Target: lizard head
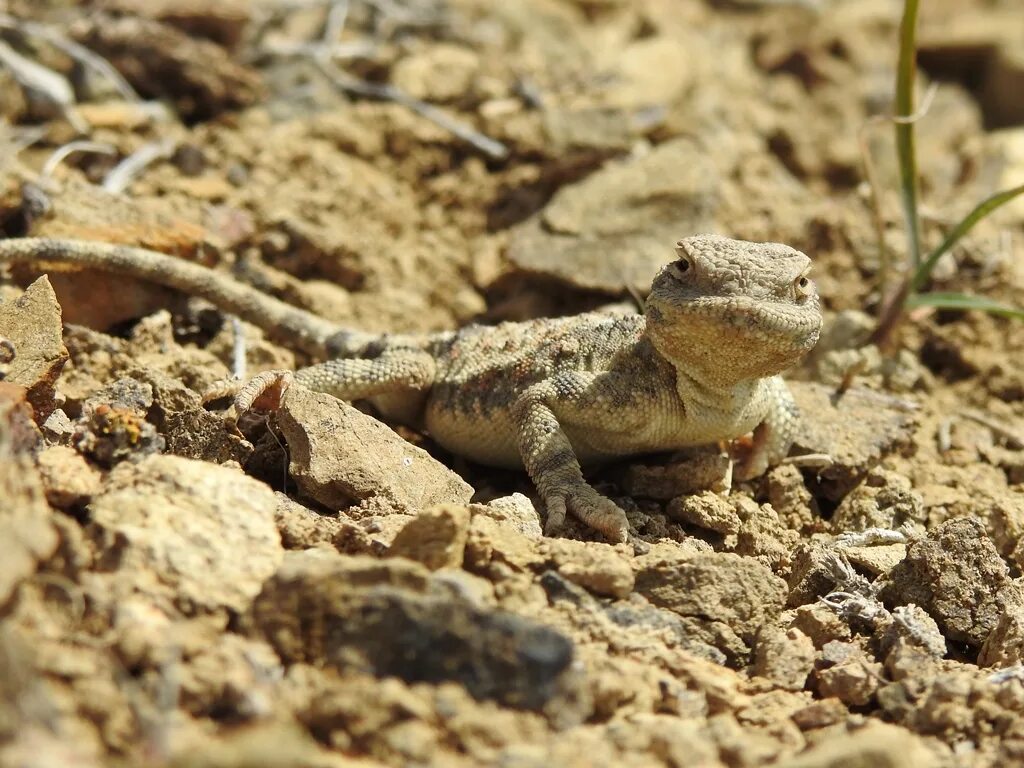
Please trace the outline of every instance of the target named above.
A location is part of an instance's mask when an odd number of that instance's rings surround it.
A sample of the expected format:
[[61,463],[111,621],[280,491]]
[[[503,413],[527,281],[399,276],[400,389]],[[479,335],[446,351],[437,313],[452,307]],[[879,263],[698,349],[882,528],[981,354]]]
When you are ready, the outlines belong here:
[[817,291],[808,274],[812,263],[806,255],[783,244],[746,242],[715,235],[702,235],[682,239],[676,244],[677,260],[664,267],[655,278],[645,309],[648,333],[658,352],[676,366],[706,380],[726,384],[778,374],[810,350],[817,341],[822,321]]

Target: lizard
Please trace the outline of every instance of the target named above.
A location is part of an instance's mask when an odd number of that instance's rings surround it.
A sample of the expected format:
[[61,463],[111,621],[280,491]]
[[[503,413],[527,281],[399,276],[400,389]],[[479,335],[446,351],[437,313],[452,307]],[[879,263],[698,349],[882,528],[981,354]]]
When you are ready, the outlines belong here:
[[739,480],[754,478],[787,456],[800,415],[780,374],[816,345],[822,322],[819,297],[809,274],[811,262],[807,255],[784,244],[747,242],[716,235],[696,235],[676,242],[675,257],[656,274],[642,314],[626,315],[595,312],[418,335],[376,334],[350,330],[286,303],[209,268],[142,248],[86,241],[15,238],[0,240],[0,264],[19,262],[93,268],[145,279],[201,298],[260,327],[270,336],[323,361],[297,371],[262,373],[240,387],[235,406],[244,411],[272,389],[279,395],[292,383],[348,400],[369,400],[385,420],[422,429],[442,447],[482,464],[526,469],[548,514],[544,532],[551,536],[562,527],[567,511],[614,543],[627,540],[630,531],[624,510],[585,481],[583,467],[623,457],[731,440],[753,432],[752,448],[733,474]]

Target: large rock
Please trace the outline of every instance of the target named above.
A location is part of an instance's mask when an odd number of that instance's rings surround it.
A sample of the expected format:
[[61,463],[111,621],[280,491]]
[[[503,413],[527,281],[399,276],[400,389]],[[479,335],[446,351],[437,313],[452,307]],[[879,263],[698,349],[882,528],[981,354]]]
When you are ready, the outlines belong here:
[[236,470],[172,456],[156,455],[135,463],[123,463],[112,471],[103,492],[90,505],[91,520],[102,532],[100,558],[116,578],[110,586],[119,594],[144,593],[163,606],[171,604],[189,614],[224,609],[244,611],[279,564],[284,553],[275,522],[276,500],[272,489]]
[[846,733],[838,733],[798,755],[783,760],[777,763],[778,768],[880,768],[930,768],[942,764],[933,749],[918,735],[904,728],[877,722],[871,722],[863,727]]
[[981,522],[973,518],[957,518],[943,523],[909,545],[906,558],[891,571],[880,596],[889,604],[905,605],[912,603],[920,606],[932,616],[948,639],[977,647],[982,645],[996,625],[1001,613],[1001,592],[1009,596],[1012,585],[1007,564],[1003,561]]
[[438,504],[466,504],[474,490],[460,477],[421,449],[408,443],[387,426],[347,404],[329,395],[311,392],[300,387],[290,387],[277,417],[290,451],[290,472],[304,494],[331,509],[340,509],[362,501],[377,499],[392,507],[395,512],[415,513]]
[[566,692],[575,650],[570,640],[559,632],[508,612],[480,608],[454,586],[433,576],[423,565],[397,558],[382,561],[367,557],[344,557],[322,550],[288,553],[280,570],[267,584],[253,606],[254,627],[267,638],[286,662],[326,663],[344,670],[357,670],[381,676],[396,676],[408,682],[459,682],[477,699],[493,699],[509,707],[539,709]]
[[54,408],[54,385],[68,358],[68,352],[63,342],[61,308],[46,276],[39,278],[28,287],[22,296],[11,302],[0,303],[0,339],[6,339],[14,345],[15,357],[7,366],[4,381],[24,387],[27,391],[27,399],[36,412],[37,421],[41,423]]
[[782,611],[787,591],[785,582],[756,560],[729,553],[690,554],[673,560],[659,558],[641,566],[636,575],[635,590],[655,605],[669,610],[693,622],[702,639],[722,651],[733,665],[742,665],[748,662],[757,635],[762,626],[775,620]]
[[53,554],[58,544],[58,536],[51,519],[51,512],[46,502],[44,487],[34,466],[24,456],[12,456],[5,450],[0,433],[0,539],[3,543],[0,558],[0,606],[5,605],[21,581],[35,572],[37,564]]
[[674,257],[673,246],[679,238],[710,229],[717,200],[718,175],[706,152],[688,139],[676,139],[658,146],[644,156],[614,162],[580,182],[561,189],[541,212],[516,229],[507,256],[522,271],[552,278],[582,289],[618,294],[632,288],[646,293],[658,269]]
[[[828,454],[833,460],[832,465],[816,472],[817,484],[821,493],[834,502],[840,500],[862,480],[869,470],[875,466],[888,454],[910,449],[917,418],[915,405],[907,401],[854,386],[838,396],[832,388],[809,382],[789,382],[790,387],[801,413],[800,425],[790,454]],[[836,429],[836,424],[843,424],[843,429]]]

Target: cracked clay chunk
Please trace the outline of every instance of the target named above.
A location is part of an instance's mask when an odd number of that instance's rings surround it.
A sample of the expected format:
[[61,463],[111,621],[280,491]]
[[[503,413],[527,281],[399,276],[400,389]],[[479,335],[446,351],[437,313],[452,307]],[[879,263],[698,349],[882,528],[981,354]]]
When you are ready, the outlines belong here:
[[[27,390],[23,387],[0,380],[0,440],[5,444],[5,448],[12,453],[28,453],[34,451],[41,446],[43,434],[34,420],[34,410],[27,400]],[[53,413],[44,424],[52,424]],[[63,413],[58,410],[55,414]]]
[[48,279],[44,276],[34,281],[19,298],[10,302],[0,302],[0,337],[8,340],[14,345],[15,357],[8,365],[4,381],[24,387],[27,391],[26,398],[35,410],[37,420],[40,424],[54,409],[54,385],[69,356],[63,341],[61,308]]
[[240,471],[178,457],[160,455],[120,465],[111,472],[105,489],[90,505],[91,518],[100,529],[111,534],[103,539],[115,578],[113,589],[147,593],[174,603],[187,612],[223,609],[244,610],[279,564],[284,553],[275,522],[276,499],[270,487],[243,475]]
[[60,509],[67,509],[86,502],[101,489],[100,472],[90,465],[79,453],[65,446],[51,446],[39,452],[37,456],[38,469],[45,489],[46,497],[50,504]]
[[582,542],[569,539],[544,539],[537,549],[552,561],[558,573],[571,582],[580,586],[595,594],[615,598],[625,598],[633,591],[635,577],[628,560],[612,546],[599,542]]
[[404,557],[421,563],[431,570],[447,567],[460,568],[464,557],[471,515],[469,508],[452,505],[445,505],[430,509],[420,514],[405,525],[392,542],[388,554],[392,556]]
[[708,491],[702,493],[674,498],[666,507],[666,513],[670,519],[696,526],[725,535],[738,533],[742,525],[742,521],[734,505],[728,500],[713,492]]
[[[911,444],[916,418],[912,405],[904,400],[856,387],[851,388],[836,399],[831,388],[813,382],[789,382],[790,389],[802,414],[800,425],[790,455],[825,453],[832,458],[834,464],[817,472],[821,492],[831,501],[839,501],[860,482],[870,469],[888,454],[904,449]],[[836,429],[836,424],[843,424],[843,430]]]
[[949,640],[981,646],[996,625],[1000,615],[1000,591],[1011,586],[1008,566],[999,555],[983,524],[975,518],[959,518],[947,521],[928,532],[927,536],[909,544],[906,558],[889,573],[889,582],[883,589],[880,597],[889,605],[917,604],[931,615]]
[[392,505],[395,512],[414,514],[437,504],[466,504],[474,491],[464,480],[421,449],[407,442],[387,426],[349,405],[326,394],[314,393],[299,387],[292,387],[287,392],[278,415],[278,421],[290,450],[290,472],[304,494],[331,509],[337,510],[374,497]]
[[823,698],[837,698],[850,706],[865,706],[873,699],[883,679],[882,665],[870,659],[864,651],[854,643],[831,641],[824,646],[816,673],[817,693]]
[[1003,668],[1024,664],[1024,605],[1015,603],[1005,607],[984,644],[978,659],[979,666]]
[[564,693],[574,676],[568,674],[574,655],[573,643],[560,632],[511,613],[478,608],[452,586],[434,577],[420,564],[397,558],[382,561],[368,557],[344,557],[322,550],[287,553],[282,566],[253,604],[253,623],[287,663],[323,661],[344,670],[356,670],[413,682],[439,683],[445,681],[461,683],[476,699],[491,699],[515,708],[537,709]]
[[262,93],[261,77],[250,68],[232,59],[224,49],[212,42],[192,37],[180,30],[152,19],[98,14],[74,26],[73,35],[76,40],[112,63],[140,91],[156,93],[174,103],[175,113],[193,119],[204,119],[254,103]]
[[510,261],[524,272],[543,275],[585,290],[617,294],[634,287],[646,293],[655,274],[666,260],[666,243],[676,242],[680,232],[699,232],[708,230],[717,201],[718,177],[705,151],[688,139],[678,139],[661,144],[644,157],[611,163],[579,183],[562,188],[540,213],[516,229],[508,251]]
[[45,501],[43,485],[36,470],[24,457],[5,455],[0,447],[0,539],[3,543],[0,558],[0,607],[5,604],[21,581],[35,572],[37,563],[44,561],[52,555],[58,544],[58,536],[51,519],[50,510]]
[[757,561],[729,553],[707,553],[692,555],[678,560],[655,562],[640,569],[636,576],[635,591],[646,597],[653,604],[697,621],[713,639],[707,641],[724,652],[732,664],[744,664],[748,661],[758,630],[781,613],[787,591],[785,582]]
[[882,654],[886,656],[886,662],[890,669],[904,652],[918,656],[922,654],[930,659],[940,659],[947,654],[947,644],[935,620],[918,605],[908,605],[895,608],[892,612],[892,621],[879,624],[875,630],[874,637]]
[[505,497],[500,497],[483,504],[474,504],[470,506],[474,514],[481,514],[491,518],[527,538],[538,539],[543,537],[540,518],[532,502],[524,495],[518,492]]
[[870,766],[874,768],[932,768],[939,764],[934,753],[920,736],[904,728],[880,722],[870,722],[864,726],[846,733],[837,733],[802,753],[776,763],[779,768],[853,768],[857,766]]
[[815,654],[814,644],[808,636],[798,629],[792,628],[785,630],[772,628],[760,633],[757,642],[753,671],[756,674],[771,680],[779,687],[791,691],[798,691],[803,689],[814,666]]

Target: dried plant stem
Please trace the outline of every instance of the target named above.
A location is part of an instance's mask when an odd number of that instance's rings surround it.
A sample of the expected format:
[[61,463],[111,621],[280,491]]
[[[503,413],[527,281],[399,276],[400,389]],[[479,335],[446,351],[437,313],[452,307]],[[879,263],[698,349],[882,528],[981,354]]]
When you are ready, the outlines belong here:
[[151,142],[146,144],[116,165],[105,177],[102,185],[104,190],[113,194],[121,194],[144,169],[156,161],[170,157],[176,149],[177,143],[173,138]]
[[108,144],[85,140],[79,140],[70,142],[59,147],[50,155],[40,172],[40,176],[44,179],[49,179],[64,160],[69,156],[77,152],[84,152],[109,155],[117,154],[116,148]]
[[899,55],[895,94],[895,135],[900,177],[901,196],[908,242],[908,251],[914,269],[921,263],[921,238],[918,211],[918,178],[915,143],[914,121],[910,119],[914,114],[914,85],[916,70],[915,32],[919,0],[905,0],[904,13],[900,24],[899,41]]
[[0,13],[0,27],[16,30],[26,35],[44,40],[108,80],[126,101],[141,102],[140,97],[123,76],[107,61],[87,48],[44,25],[18,19],[7,14]]
[[505,145],[480,133],[466,124],[452,117],[437,107],[417,99],[390,85],[372,83],[349,76],[330,62],[317,57],[316,62],[323,73],[335,86],[349,94],[369,98],[394,102],[402,105],[431,121],[473,146],[491,158],[498,160],[506,158],[510,152]]

